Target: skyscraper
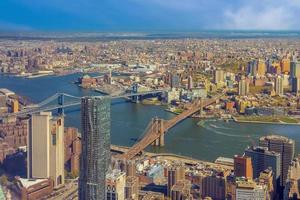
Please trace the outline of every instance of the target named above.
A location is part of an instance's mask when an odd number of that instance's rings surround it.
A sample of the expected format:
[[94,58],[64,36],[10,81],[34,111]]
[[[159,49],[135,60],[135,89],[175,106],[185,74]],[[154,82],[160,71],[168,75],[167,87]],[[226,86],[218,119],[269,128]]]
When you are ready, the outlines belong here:
[[266,72],[266,65],[264,60],[260,59],[258,60],[257,69],[257,75],[260,77],[264,76]]
[[297,95],[300,91],[300,78],[295,77],[291,79],[292,83],[292,92],[296,93]]
[[281,173],[280,182],[281,186],[284,186],[285,184],[290,163],[294,157],[295,148],[295,144],[294,140],[281,136],[274,135],[270,135],[270,136],[261,137],[259,141],[260,146],[266,147],[270,150],[268,151],[273,151],[279,153],[281,156]]
[[283,78],[282,80],[281,76],[277,76],[275,79],[274,90],[275,88],[275,93],[278,95],[283,95]]
[[300,78],[300,62],[298,61],[292,61],[291,64],[290,77],[293,78]]
[[125,172],[121,172],[120,170],[114,169],[116,170],[111,170],[111,172],[107,173],[106,178],[106,192],[107,196],[106,199],[109,200],[125,200],[125,192],[126,180],[126,176]]
[[236,177],[240,177],[253,178],[253,171],[252,162],[250,157],[242,156],[235,155],[234,160],[234,172]]
[[246,96],[248,94],[249,90],[249,83],[246,81],[244,75],[239,82],[238,94],[241,96]]
[[224,83],[224,71],[220,69],[216,69],[214,72],[214,83],[217,84]]
[[81,103],[81,115],[82,137],[82,151],[80,163],[79,193],[79,199],[82,200],[105,200],[106,188],[106,175],[109,167],[110,161],[110,99],[102,97],[83,97]]
[[170,198],[171,194],[171,190],[172,188],[178,181],[185,180],[185,170],[183,166],[179,166],[172,168],[168,169],[168,195]]
[[281,63],[281,72],[284,73],[289,73],[290,71],[290,67],[291,63],[290,59],[286,58],[284,58],[283,60],[282,58],[280,65]]
[[41,112],[41,113],[32,115],[30,122],[30,127],[28,137],[28,149],[27,153],[28,159],[27,166],[28,174],[28,178],[51,178],[54,182],[54,188],[64,184],[64,121],[64,117],[53,117],[51,112]]
[[259,177],[261,172],[262,172],[270,167],[272,168],[273,174],[274,186],[279,180],[281,169],[281,157],[279,153],[273,151],[269,151],[267,147],[261,147],[257,146],[259,147],[251,147],[245,150],[245,155],[251,158],[252,162],[253,170],[253,175],[254,179]]

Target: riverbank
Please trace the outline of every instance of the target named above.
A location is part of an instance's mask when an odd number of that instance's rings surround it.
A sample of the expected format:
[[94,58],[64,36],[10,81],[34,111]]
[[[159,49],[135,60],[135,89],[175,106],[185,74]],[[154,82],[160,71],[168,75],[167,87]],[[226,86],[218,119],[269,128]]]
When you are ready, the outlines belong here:
[[235,122],[240,123],[250,123],[263,124],[267,124],[284,125],[300,125],[300,124],[297,119],[290,118],[286,116],[278,116],[274,117],[266,116],[251,116],[247,117],[232,117]]

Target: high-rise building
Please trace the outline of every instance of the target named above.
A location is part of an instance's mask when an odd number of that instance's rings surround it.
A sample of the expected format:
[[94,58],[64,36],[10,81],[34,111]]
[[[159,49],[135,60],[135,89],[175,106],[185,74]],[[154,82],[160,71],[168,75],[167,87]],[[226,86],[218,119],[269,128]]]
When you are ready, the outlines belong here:
[[264,76],[265,76],[266,70],[266,65],[264,60],[260,59],[259,58],[257,65],[257,76],[261,77]]
[[290,77],[293,78],[300,78],[300,62],[298,61],[292,61],[291,64]]
[[257,72],[257,60],[252,60],[254,61],[250,61],[248,64],[248,74],[252,76],[256,76]]
[[169,169],[168,170],[168,186],[167,184],[168,190],[168,195],[170,198],[171,194],[171,190],[174,185],[179,181],[181,180],[185,180],[185,170],[183,166],[175,166],[177,167],[173,167]]
[[190,194],[191,186],[191,182],[188,180],[180,180],[172,187],[171,192],[171,199],[174,200],[191,199],[191,192]]
[[180,78],[178,74],[171,74],[171,88],[176,88],[180,87]]
[[106,178],[106,200],[125,200],[125,192],[126,180],[126,176],[125,172],[121,172],[120,170],[112,170],[111,172],[107,173]]
[[262,172],[270,167],[272,168],[273,174],[274,186],[279,180],[281,169],[281,157],[279,153],[273,151],[269,151],[267,147],[262,147],[256,146],[258,147],[249,147],[249,148],[245,150],[245,155],[251,158],[252,162],[253,170],[253,175],[254,179],[259,177],[261,172]]
[[81,115],[82,137],[81,141],[82,143],[82,150],[80,164],[79,193],[79,200],[85,200],[90,199],[105,200],[106,188],[106,175],[109,167],[110,161],[110,99],[103,97],[83,97],[81,103]]
[[259,185],[251,179],[239,178],[236,181],[236,200],[266,200],[267,198],[267,189],[265,185]]
[[297,95],[300,91],[300,78],[295,77],[291,79],[292,83],[292,92],[296,93]]
[[224,71],[220,69],[216,69],[214,72],[214,83],[217,84],[224,83]]
[[248,94],[249,90],[249,85],[248,81],[246,81],[245,77],[242,77],[240,81],[239,80],[238,90],[238,94],[241,96],[246,96]]
[[41,113],[32,115],[30,121],[30,125],[28,139],[28,148],[27,152],[28,160],[27,162],[28,178],[51,178],[54,182],[54,186],[55,188],[63,184],[64,184],[64,117],[56,117],[52,116],[51,112],[41,112]]
[[188,79],[188,88],[189,90],[193,88],[193,80],[192,76],[189,76]]
[[299,199],[300,195],[300,181],[299,183],[300,177],[300,165],[299,154],[297,158],[296,158],[292,161],[288,171],[288,177],[287,175],[286,185],[284,189],[284,200],[295,199]]
[[253,178],[253,169],[251,159],[250,157],[242,156],[235,155],[234,160],[234,173],[236,177],[240,177]]
[[139,194],[139,178],[136,176],[127,176],[126,179],[125,196],[126,199],[138,200]]
[[283,78],[282,80],[281,76],[277,76],[275,79],[274,90],[275,88],[275,93],[278,95],[283,95]]
[[282,59],[280,64],[281,66],[281,72],[284,73],[289,73],[290,71],[290,67],[291,63],[290,59],[286,58]]
[[294,157],[295,148],[295,144],[294,140],[281,136],[274,135],[270,135],[270,136],[261,137],[259,141],[259,145],[264,147],[268,147],[269,151],[273,151],[279,153],[281,157],[281,168],[280,185],[284,187],[287,177],[288,170],[291,162]]

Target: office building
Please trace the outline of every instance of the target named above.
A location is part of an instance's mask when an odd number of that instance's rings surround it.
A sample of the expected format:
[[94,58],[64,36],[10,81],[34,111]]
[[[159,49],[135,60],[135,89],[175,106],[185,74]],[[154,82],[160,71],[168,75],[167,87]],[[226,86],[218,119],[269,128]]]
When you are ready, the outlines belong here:
[[112,170],[111,172],[107,173],[106,178],[106,200],[125,200],[125,192],[126,180],[126,176],[125,172],[121,172],[120,170]]
[[216,69],[214,72],[214,83],[216,84],[220,84],[224,83],[224,71],[220,69]]
[[102,97],[83,97],[81,103],[81,118],[82,134],[81,139],[82,147],[80,165],[79,190],[79,200],[85,200],[90,199],[105,200],[106,188],[106,175],[109,167],[110,161],[110,99]]
[[283,95],[283,78],[282,80],[281,76],[277,76],[275,79],[274,87],[276,95]]
[[167,184],[168,191],[168,195],[170,198],[171,194],[171,190],[174,185],[179,181],[181,180],[185,180],[185,171],[184,166],[180,166],[182,165],[174,167],[173,167],[169,169],[168,170],[168,186]]
[[252,162],[253,170],[253,178],[258,178],[260,175],[260,173],[267,169],[271,167],[273,174],[274,185],[276,185],[279,180],[281,169],[281,157],[279,153],[273,151],[269,151],[267,147],[261,147],[257,146],[255,147],[249,147],[249,148],[245,150],[245,155],[251,158]]
[[248,94],[249,90],[249,84],[247,80],[246,81],[245,77],[242,77],[240,81],[239,80],[238,89],[238,94],[241,96],[246,96]]
[[242,156],[235,155],[234,160],[234,173],[236,177],[240,177],[253,178],[253,171],[252,162],[250,157]]
[[264,60],[260,59],[259,58],[257,65],[257,75],[258,77],[262,77],[265,76],[266,70],[266,65]]
[[300,78],[297,78],[295,77],[291,79],[292,83],[292,92],[297,93],[295,94],[299,94],[300,90]]
[[286,58],[282,59],[280,64],[281,66],[281,72],[284,73],[289,73],[290,71],[290,67],[291,63],[290,59]]
[[299,183],[300,177],[300,165],[299,154],[298,157],[294,159],[289,167],[288,174],[286,182],[286,185],[284,189],[284,200],[293,199],[299,199],[300,197],[300,181]]
[[189,90],[193,89],[193,80],[192,76],[189,76],[188,79],[188,87],[187,87]]
[[236,200],[266,200],[267,198],[267,189],[265,185],[259,185],[251,179],[239,178],[236,181]]
[[291,66],[290,77],[293,78],[300,78],[300,62],[298,61],[293,61],[291,62]]
[[172,187],[171,192],[171,199],[174,200],[191,199],[191,184],[189,180],[180,180]]
[[54,188],[56,188],[63,184],[64,184],[64,118],[60,116],[61,117],[56,117],[52,116],[51,112],[42,112],[37,114],[33,114],[30,120],[30,125],[28,139],[27,158],[28,156],[27,166],[28,174],[27,172],[28,178],[45,179],[51,178],[54,182]]
[[292,140],[288,138],[281,136],[274,135],[270,135],[270,136],[261,137],[259,141],[259,145],[264,147],[268,147],[269,151],[273,151],[279,153],[281,157],[281,168],[280,185],[283,186],[285,185],[285,182],[287,178],[288,169],[291,162],[294,157],[295,147],[295,142]]
[[257,72],[257,61],[255,60],[251,61],[248,63],[248,71],[247,69],[248,75],[254,76],[252,77],[256,76]]
[[171,74],[171,88],[179,88],[180,86],[180,78],[178,74]]
[[136,176],[127,176],[126,179],[125,196],[126,199],[138,200],[139,194],[139,178]]

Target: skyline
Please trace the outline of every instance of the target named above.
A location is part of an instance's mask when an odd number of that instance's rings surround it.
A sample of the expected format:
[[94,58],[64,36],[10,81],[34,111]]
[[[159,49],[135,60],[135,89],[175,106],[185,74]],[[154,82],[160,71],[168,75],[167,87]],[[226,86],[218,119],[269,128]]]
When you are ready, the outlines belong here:
[[105,0],[100,3],[95,0],[84,1],[80,0],[71,1],[69,0],[63,1],[53,0],[55,1],[19,0],[8,0],[4,2],[0,2],[0,7],[5,8],[0,15],[0,30],[13,31],[118,31],[122,32],[151,31],[184,31],[219,30],[296,30],[300,23],[297,19],[300,17],[300,1],[296,0],[277,0],[273,1],[269,0],[264,0],[260,1],[256,0],[250,2],[243,0],[231,0],[226,2],[199,0],[188,0],[184,2],[178,2],[174,0],[159,1],[157,0],[146,1],[142,0],[127,0],[120,2],[116,0]]

